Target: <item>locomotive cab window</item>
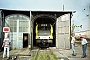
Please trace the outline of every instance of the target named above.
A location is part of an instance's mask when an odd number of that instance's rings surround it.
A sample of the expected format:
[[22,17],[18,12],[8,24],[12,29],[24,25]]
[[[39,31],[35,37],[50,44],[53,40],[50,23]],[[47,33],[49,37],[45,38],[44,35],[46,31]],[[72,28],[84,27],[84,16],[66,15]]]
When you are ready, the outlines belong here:
[[39,24],[38,29],[39,30],[50,30],[50,24]]
[[43,36],[44,35],[46,36],[50,35],[50,24],[38,24],[38,35]]

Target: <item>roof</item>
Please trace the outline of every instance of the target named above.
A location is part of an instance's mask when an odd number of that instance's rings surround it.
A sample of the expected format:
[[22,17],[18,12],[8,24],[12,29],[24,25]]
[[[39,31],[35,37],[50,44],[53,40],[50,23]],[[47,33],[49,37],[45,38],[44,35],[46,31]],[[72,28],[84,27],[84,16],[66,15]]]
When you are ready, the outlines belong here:
[[0,9],[0,10],[4,10],[13,11],[26,11],[30,12],[28,11],[37,12],[66,12],[75,13],[77,11],[67,11],[55,10],[29,10],[21,9],[23,10],[15,9]]

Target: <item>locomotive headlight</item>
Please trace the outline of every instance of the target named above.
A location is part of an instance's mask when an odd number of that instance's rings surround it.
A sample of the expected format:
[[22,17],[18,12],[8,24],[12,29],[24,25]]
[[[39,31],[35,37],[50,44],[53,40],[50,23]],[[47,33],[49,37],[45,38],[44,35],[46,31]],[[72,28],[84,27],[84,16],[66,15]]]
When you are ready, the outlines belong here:
[[41,38],[39,37],[38,37],[39,39]]
[[50,40],[50,37],[49,38]]

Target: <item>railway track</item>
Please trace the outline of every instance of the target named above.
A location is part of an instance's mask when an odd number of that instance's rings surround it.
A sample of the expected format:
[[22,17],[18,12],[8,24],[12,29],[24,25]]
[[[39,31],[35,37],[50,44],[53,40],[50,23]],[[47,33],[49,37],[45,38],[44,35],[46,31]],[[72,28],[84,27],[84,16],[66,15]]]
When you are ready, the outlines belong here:
[[39,49],[35,51],[34,50],[32,54],[31,58],[32,56],[31,60],[43,60],[41,59],[46,60],[57,60],[55,56],[52,52],[50,48],[46,49]]

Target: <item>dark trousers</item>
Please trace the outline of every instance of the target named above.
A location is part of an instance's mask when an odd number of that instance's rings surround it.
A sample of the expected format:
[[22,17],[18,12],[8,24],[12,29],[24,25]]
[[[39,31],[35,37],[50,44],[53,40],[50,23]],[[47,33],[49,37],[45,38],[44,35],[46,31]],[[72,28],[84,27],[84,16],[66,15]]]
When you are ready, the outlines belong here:
[[83,53],[82,57],[86,57],[86,51],[87,45],[85,43],[83,46],[82,44],[82,49]]

